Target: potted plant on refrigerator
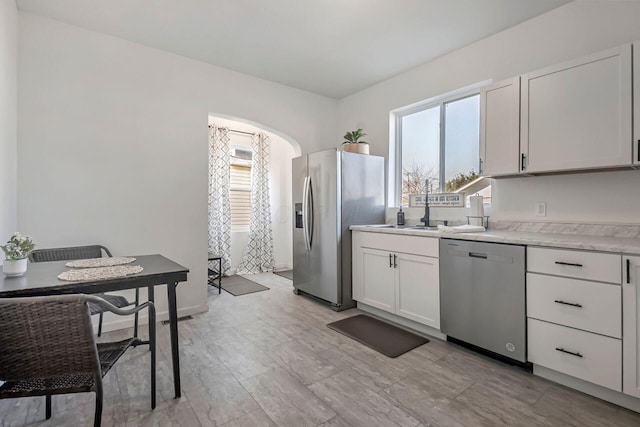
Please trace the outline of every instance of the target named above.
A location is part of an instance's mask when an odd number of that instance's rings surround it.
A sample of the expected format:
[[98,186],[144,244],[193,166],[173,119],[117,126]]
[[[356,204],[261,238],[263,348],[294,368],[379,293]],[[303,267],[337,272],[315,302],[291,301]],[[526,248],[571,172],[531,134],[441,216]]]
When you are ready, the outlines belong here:
[[0,247],[3,251],[6,258],[3,263],[3,271],[6,276],[19,276],[25,273],[27,269],[27,257],[31,251],[36,247],[29,236],[23,236],[17,231],[9,240],[6,245]]
[[356,130],[348,132],[344,135],[343,150],[349,152],[363,154],[369,154],[369,144],[365,141],[359,140],[366,135],[361,128]]

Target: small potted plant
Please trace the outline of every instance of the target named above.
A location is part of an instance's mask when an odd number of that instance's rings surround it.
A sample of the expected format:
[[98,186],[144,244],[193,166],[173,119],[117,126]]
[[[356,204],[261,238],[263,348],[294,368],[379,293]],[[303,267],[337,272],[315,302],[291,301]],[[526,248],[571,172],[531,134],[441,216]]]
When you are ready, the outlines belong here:
[[27,257],[34,248],[35,246],[29,236],[23,236],[17,231],[9,240],[6,245],[0,247],[5,254],[5,259],[3,263],[3,272],[8,276],[19,276],[25,273],[27,269]]
[[364,154],[369,154],[369,144],[365,141],[359,139],[367,135],[360,129],[354,131],[348,132],[344,135],[343,150],[348,152]]

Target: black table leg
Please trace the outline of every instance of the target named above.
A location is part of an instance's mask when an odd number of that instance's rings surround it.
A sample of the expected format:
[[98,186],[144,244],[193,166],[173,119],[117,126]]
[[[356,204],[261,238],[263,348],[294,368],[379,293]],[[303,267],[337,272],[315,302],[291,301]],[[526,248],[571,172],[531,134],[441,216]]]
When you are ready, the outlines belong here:
[[172,356],[172,360],[174,380],[175,395],[176,399],[181,397],[180,373],[179,362],[178,331],[176,291],[177,283],[167,283],[168,299],[168,306],[170,326],[170,333]]
[[[151,393],[152,391],[151,404],[153,410],[156,406],[156,361],[157,357],[156,346],[156,317],[155,304],[154,307],[149,309],[149,346],[151,353]],[[154,303],[154,286],[148,286],[148,301]]]
[[[149,338],[150,344],[150,350],[154,345],[155,344],[151,342],[151,336],[155,336],[156,332],[156,326],[155,322],[154,320],[152,325],[151,318],[149,318],[149,330],[150,340]],[[154,286],[148,286],[148,301],[149,301],[155,304]],[[154,315],[154,319],[155,320],[155,316]]]
[[221,294],[221,289],[222,271],[222,258],[219,258],[218,280],[218,284],[219,294]]

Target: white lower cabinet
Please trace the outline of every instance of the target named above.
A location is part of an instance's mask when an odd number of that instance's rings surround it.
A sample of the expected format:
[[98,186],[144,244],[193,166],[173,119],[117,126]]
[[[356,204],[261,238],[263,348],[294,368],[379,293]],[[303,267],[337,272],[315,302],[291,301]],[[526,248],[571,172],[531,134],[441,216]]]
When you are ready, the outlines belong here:
[[533,318],[616,338],[622,338],[622,330],[621,317],[622,313],[621,300],[621,286],[619,285],[596,282],[531,273],[527,273],[527,316]]
[[393,312],[395,305],[395,273],[392,262],[392,254],[386,251],[367,248],[363,248],[360,253],[362,261],[362,280],[365,285],[362,289],[363,291],[359,300],[364,303],[383,310]]
[[623,393],[640,398],[640,257],[636,256],[625,256],[623,259],[623,270],[624,276],[622,288],[623,298]]
[[622,345],[621,340],[587,332],[530,318],[528,322],[528,333],[529,347],[528,358],[530,362],[549,368],[616,391],[622,391],[622,367],[621,363]]
[[353,231],[353,295],[355,300],[368,305],[426,325],[436,329],[440,328],[439,262],[438,257],[438,239],[423,237],[390,235]]
[[623,303],[622,298],[620,266],[622,255],[562,249],[528,247],[527,252],[527,271],[528,360],[534,364],[619,392],[623,392],[623,341],[628,333],[622,322]]
[[440,328],[439,274],[439,260],[435,258],[405,254],[397,254],[396,283],[396,314],[438,329]]

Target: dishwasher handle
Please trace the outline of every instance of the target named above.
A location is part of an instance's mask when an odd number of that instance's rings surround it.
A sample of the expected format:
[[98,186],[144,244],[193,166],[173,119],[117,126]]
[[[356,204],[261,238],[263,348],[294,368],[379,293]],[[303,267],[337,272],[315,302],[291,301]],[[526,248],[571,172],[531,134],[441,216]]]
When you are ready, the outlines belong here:
[[486,259],[488,258],[487,254],[474,252],[470,252],[469,251],[468,256],[474,258]]

